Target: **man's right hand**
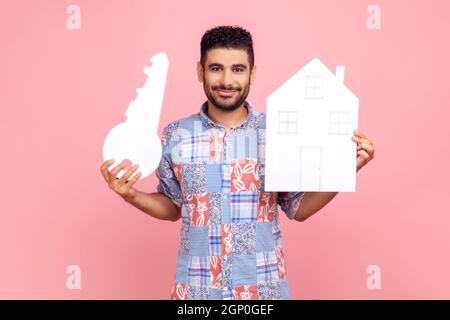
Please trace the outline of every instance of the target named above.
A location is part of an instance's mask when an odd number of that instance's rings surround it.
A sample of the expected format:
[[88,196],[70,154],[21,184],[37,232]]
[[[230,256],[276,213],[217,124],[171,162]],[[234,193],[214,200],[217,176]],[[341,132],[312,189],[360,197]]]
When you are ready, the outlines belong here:
[[138,163],[132,166],[122,175],[120,179],[116,177],[117,173],[123,168],[127,167],[127,162],[123,161],[112,169],[109,173],[108,168],[116,161],[112,159],[105,162],[101,165],[100,170],[105,180],[109,187],[122,197],[124,200],[128,200],[134,198],[136,194],[136,190],[133,186],[139,178],[141,176],[141,172],[139,172],[133,176],[133,178],[129,180],[127,179],[138,169]]

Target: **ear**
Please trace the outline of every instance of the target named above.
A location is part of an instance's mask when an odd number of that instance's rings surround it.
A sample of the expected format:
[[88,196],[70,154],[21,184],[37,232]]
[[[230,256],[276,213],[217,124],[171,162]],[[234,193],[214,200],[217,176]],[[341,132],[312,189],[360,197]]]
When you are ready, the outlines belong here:
[[200,62],[197,62],[197,74],[199,82],[203,82],[203,67]]
[[250,80],[250,84],[251,86],[254,82],[256,77],[256,65],[254,65],[251,71]]

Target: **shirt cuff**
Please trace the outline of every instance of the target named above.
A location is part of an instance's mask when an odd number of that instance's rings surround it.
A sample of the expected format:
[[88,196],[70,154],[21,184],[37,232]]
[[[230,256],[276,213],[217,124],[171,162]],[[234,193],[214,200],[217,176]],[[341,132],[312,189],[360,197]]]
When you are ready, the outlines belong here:
[[164,187],[162,183],[159,183],[157,186],[157,191],[163,194],[169,198],[177,207],[181,208],[182,204],[182,200],[174,196]]
[[289,219],[293,220],[297,214],[302,200],[304,195],[304,193],[302,192],[294,198],[289,201],[288,208],[288,212],[286,212],[287,215]]

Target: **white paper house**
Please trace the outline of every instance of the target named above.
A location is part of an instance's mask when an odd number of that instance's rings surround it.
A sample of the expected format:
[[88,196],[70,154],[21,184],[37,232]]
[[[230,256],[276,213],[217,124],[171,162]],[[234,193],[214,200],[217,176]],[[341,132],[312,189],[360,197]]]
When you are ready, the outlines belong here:
[[330,71],[318,58],[314,58],[267,98],[267,105],[265,167],[265,191],[356,191],[356,143],[352,141],[353,130],[357,128],[358,121],[359,99],[344,84],[344,66],[336,66],[336,75]]

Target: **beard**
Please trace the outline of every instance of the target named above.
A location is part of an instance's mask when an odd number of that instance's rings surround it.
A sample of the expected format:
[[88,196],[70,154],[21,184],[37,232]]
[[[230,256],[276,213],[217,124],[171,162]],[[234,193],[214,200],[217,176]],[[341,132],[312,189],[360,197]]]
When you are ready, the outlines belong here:
[[[234,87],[230,87],[226,88],[221,86],[214,86],[210,88],[204,80],[203,86],[205,94],[210,102],[216,107],[221,110],[230,112],[240,107],[245,101],[249,93],[250,86],[249,82],[244,88]],[[215,93],[215,90],[232,90],[236,91],[236,95],[231,97],[220,97],[216,98],[213,93]]]

